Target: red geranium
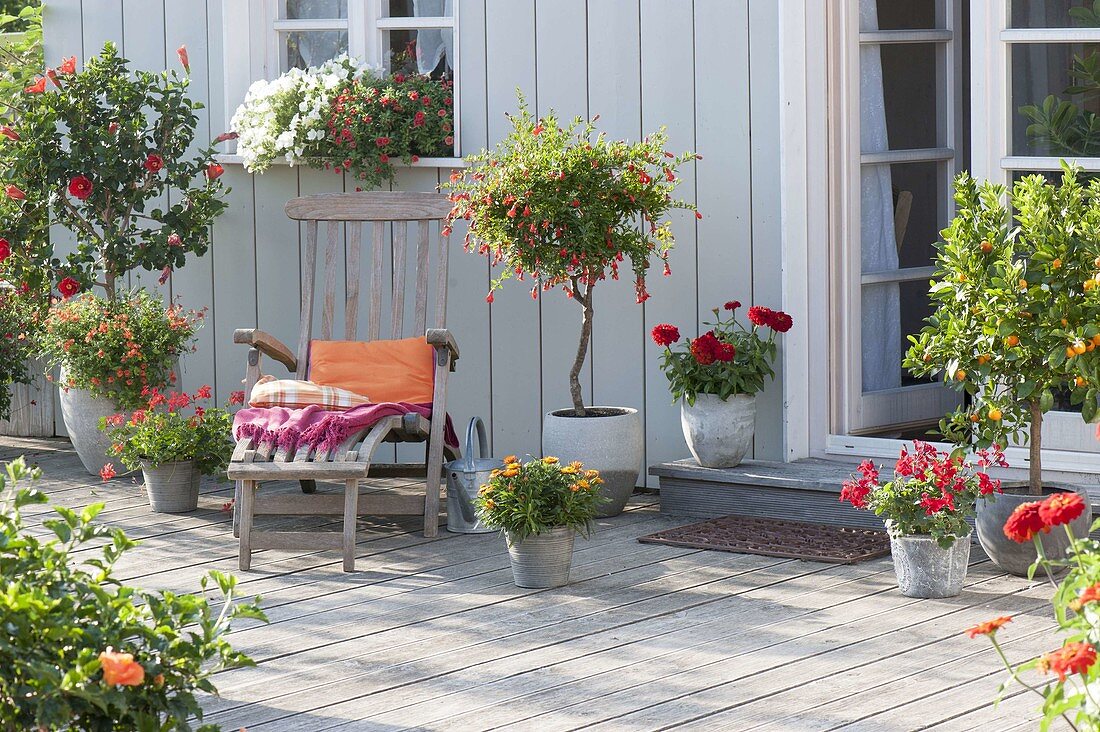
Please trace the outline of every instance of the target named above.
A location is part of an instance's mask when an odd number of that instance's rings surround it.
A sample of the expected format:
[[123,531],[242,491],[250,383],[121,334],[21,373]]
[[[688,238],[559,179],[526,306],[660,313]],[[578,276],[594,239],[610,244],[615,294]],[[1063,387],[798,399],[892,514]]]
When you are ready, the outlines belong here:
[[1009,616],[1002,616],[992,620],[986,621],[967,629],[966,634],[972,639],[980,635],[991,635],[1013,619]]
[[748,311],[748,318],[755,326],[764,326],[770,324],[775,313],[770,308],[763,306],[751,306]]
[[106,463],[101,469],[99,474],[104,482],[108,481],[116,477],[117,473],[112,463]]
[[1032,540],[1034,536],[1041,532],[1049,530],[1039,513],[1040,502],[1035,501],[1022,504],[1015,509],[1005,523],[1003,530],[1006,537],[1018,543],[1025,543]]
[[91,194],[94,188],[92,181],[83,175],[78,175],[70,180],[68,187],[69,194],[82,201],[87,199]]
[[1038,513],[1045,526],[1050,527],[1070,523],[1081,515],[1086,507],[1084,499],[1077,493],[1072,491],[1066,491],[1053,494],[1047,498],[1039,505]]
[[64,299],[68,299],[79,292],[81,288],[78,281],[71,277],[67,277],[58,282],[58,290],[62,295]]
[[151,152],[147,157],[143,164],[145,169],[154,174],[160,171],[164,166],[163,158],[159,155]]
[[677,327],[669,324],[658,324],[652,329],[651,334],[653,340],[658,346],[665,347],[679,341],[681,336]]
[[1090,643],[1082,642],[1069,642],[1060,649],[1046,654],[1040,659],[1039,668],[1045,672],[1052,672],[1058,675],[1060,681],[1064,682],[1069,675],[1078,674],[1085,674],[1095,662],[1097,657],[1096,650]]

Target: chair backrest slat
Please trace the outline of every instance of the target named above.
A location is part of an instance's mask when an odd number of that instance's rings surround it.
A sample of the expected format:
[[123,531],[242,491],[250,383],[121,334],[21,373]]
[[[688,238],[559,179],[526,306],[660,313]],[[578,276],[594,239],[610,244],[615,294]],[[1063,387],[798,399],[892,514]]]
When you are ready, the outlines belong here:
[[448,278],[449,238],[441,235],[438,238],[439,248],[437,266],[437,278],[435,292],[435,298],[436,310],[434,328],[445,328],[446,316]]
[[414,334],[424,333],[426,326],[426,317],[428,293],[429,257],[429,229],[430,221],[421,219],[418,223],[418,235],[416,269],[416,301],[414,320]]
[[314,220],[306,222],[306,249],[304,253],[302,265],[301,314],[298,349],[297,354],[297,379],[305,379],[308,363],[309,343],[311,338],[313,311],[313,297],[316,263],[318,222]]
[[379,339],[380,331],[383,275],[382,270],[384,263],[384,224],[380,221],[375,221],[372,227],[372,265],[370,295],[368,332],[367,339],[373,341]]
[[340,252],[339,241],[339,221],[328,221],[327,234],[323,288],[323,303],[321,327],[321,339],[326,340],[331,340],[333,336],[333,325],[335,317],[335,306],[336,280],[338,264],[338,256]]
[[408,221],[393,221],[393,250],[391,338],[396,339],[401,338],[403,334],[404,295],[406,272],[407,244],[407,237]]
[[348,229],[345,318],[345,340],[354,340],[357,332],[361,265],[362,222],[350,222],[346,225]]

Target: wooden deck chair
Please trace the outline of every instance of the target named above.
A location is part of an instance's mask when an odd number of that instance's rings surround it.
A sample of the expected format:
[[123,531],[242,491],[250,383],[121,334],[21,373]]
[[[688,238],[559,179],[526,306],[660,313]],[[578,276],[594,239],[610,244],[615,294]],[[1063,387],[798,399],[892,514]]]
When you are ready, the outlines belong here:
[[[459,455],[444,443],[447,382],[460,353],[452,336],[445,328],[449,239],[438,235],[438,227],[451,208],[447,198],[441,194],[410,192],[368,192],[311,195],[290,200],[284,207],[289,218],[305,222],[299,337],[296,353],[269,334],[257,329],[236,330],[233,342],[249,345],[245,383],[247,395],[262,375],[262,356],[278,361],[297,379],[307,379],[316,299],[320,299],[320,338],[327,341],[333,338],[339,269],[346,264],[344,335],[346,340],[395,339],[423,334],[435,352],[432,420],[417,414],[391,416],[345,441],[339,448],[326,454],[304,449],[294,453],[242,439],[236,445],[228,471],[229,479],[237,481],[234,530],[239,537],[239,568],[249,569],[252,550],[279,548],[342,549],[344,571],[354,571],[357,515],[423,515],[425,537],[438,534],[442,463]],[[343,515],[343,535],[320,532],[259,532],[252,527],[255,514],[296,515]],[[359,497],[359,485],[365,478],[411,474],[410,467],[426,477],[426,495],[400,496],[377,492]],[[418,466],[373,464],[374,453],[383,442],[426,442],[426,463]],[[361,246],[365,221],[371,223],[371,262],[366,339],[359,337],[359,319]],[[415,310],[405,333],[406,260],[409,222],[419,223],[415,255]],[[261,481],[300,480],[303,494],[267,495],[257,489]],[[319,222],[327,223],[322,288],[315,287]],[[342,483],[344,494],[313,494],[317,481]],[[383,294],[389,294],[388,329],[383,330]],[[439,244],[433,257],[431,241],[433,229]],[[392,244],[386,235],[388,222],[392,222]],[[433,301],[428,329],[429,300]],[[340,226],[346,225],[346,242]]]

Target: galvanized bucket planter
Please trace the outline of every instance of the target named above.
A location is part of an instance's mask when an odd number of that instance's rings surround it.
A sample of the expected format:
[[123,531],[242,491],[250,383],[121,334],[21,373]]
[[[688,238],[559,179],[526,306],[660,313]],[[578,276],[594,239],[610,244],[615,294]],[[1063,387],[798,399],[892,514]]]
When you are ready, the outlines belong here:
[[[1018,543],[1005,536],[1003,526],[1014,510],[1021,504],[1040,500],[1061,490],[1054,488],[1045,488],[1042,497],[1022,492],[1011,492],[1007,488],[1004,493],[992,495],[978,502],[976,524],[979,542],[992,561],[1003,570],[1017,576],[1026,577],[1029,569],[1038,556],[1034,542]],[[1054,530],[1038,535],[1045,554],[1048,559],[1060,560],[1066,558],[1069,547],[1069,538],[1060,526]],[[1088,536],[1092,520],[1091,505],[1086,492],[1082,491],[1082,495],[1086,500],[1086,509],[1082,515],[1068,525],[1076,538],[1084,538]]]
[[930,535],[891,535],[891,551],[900,592],[905,596],[924,599],[953,597],[961,593],[969,562],[971,543],[971,532],[963,537],[958,537],[950,547],[944,549]]
[[[491,470],[503,467],[503,461],[490,458],[485,427],[480,417],[473,417],[468,426],[464,449],[465,458],[446,463],[444,467],[447,472],[447,530],[454,533],[485,533],[494,531],[494,528],[486,526],[478,519],[474,502],[480,486],[488,482]],[[473,441],[476,428],[480,458],[474,459],[473,454],[474,447]]]
[[575,534],[575,530],[570,527],[556,527],[537,535],[532,535],[519,542],[514,541],[512,535],[507,535],[508,546],[515,585],[525,588],[549,588],[563,586],[569,583],[569,577]]
[[196,510],[198,505],[200,475],[191,461],[164,463],[154,467],[143,461],[142,468],[146,490],[151,507],[154,512],[169,513],[184,513]]

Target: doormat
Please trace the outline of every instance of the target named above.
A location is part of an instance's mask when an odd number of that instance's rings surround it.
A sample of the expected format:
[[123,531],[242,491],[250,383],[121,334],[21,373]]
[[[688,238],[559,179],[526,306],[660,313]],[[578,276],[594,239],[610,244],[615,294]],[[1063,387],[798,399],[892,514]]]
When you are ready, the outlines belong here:
[[683,547],[845,564],[851,564],[888,555],[890,551],[889,536],[885,531],[839,527],[786,520],[730,515],[639,537],[640,542]]

